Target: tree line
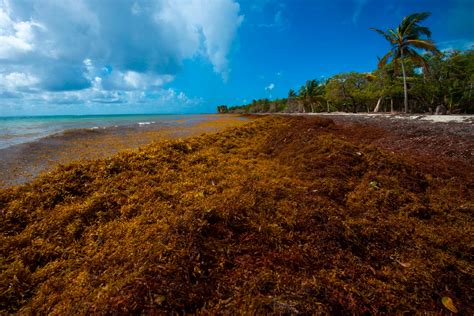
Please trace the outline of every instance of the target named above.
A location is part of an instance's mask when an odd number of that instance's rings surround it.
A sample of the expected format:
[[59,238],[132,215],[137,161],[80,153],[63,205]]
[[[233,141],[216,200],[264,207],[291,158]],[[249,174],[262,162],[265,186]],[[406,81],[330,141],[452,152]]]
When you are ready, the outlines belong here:
[[325,80],[309,80],[296,91],[290,89],[287,98],[273,100],[265,99],[253,100],[252,103],[228,108],[225,104],[218,107],[218,113],[236,113],[295,112],[303,113],[310,112],[330,112],[334,111],[353,112],[379,112],[454,113],[474,113],[473,95],[474,81],[474,50],[453,51],[440,52],[431,39],[431,31],[419,23],[428,17],[429,13],[424,12],[410,15],[404,18],[397,28],[387,30],[371,29],[384,37],[390,43],[390,49],[386,55],[379,59],[378,69],[370,73],[351,72],[338,74]]

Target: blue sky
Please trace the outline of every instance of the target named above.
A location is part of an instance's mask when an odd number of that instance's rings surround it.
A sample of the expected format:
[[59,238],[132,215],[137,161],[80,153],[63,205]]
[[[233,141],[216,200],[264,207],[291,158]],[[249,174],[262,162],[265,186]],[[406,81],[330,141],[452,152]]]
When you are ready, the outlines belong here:
[[120,0],[0,0],[0,115],[108,114],[117,113],[213,113],[217,104],[235,105],[249,102],[253,99],[285,97],[290,88],[296,89],[306,80],[327,78],[337,73],[350,71],[369,72],[375,69],[378,56],[382,56],[389,47],[383,38],[368,29],[395,27],[404,16],[414,12],[429,11],[433,15],[424,23],[433,31],[433,39],[441,49],[466,49],[474,45],[474,0],[286,0],[150,0],[146,1]]

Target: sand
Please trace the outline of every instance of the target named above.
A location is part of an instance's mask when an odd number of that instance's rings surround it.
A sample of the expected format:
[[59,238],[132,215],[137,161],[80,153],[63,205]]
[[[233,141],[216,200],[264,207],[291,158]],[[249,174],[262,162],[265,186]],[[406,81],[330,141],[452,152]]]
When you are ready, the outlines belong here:
[[446,123],[450,122],[461,123],[474,124],[474,115],[442,115],[420,114],[403,114],[369,113],[355,113],[335,112],[330,113],[299,113],[295,115],[305,115],[328,116],[352,116],[356,117],[377,118],[383,117],[385,118],[399,120],[419,120],[440,123]]

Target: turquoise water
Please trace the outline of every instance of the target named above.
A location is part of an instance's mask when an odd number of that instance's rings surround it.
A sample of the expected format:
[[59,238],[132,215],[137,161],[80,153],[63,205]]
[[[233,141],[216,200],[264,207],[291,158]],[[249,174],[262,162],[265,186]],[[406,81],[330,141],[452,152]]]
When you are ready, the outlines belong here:
[[204,119],[200,115],[169,115],[149,114],[147,115],[95,115],[73,116],[43,116],[21,117],[0,117],[0,149],[22,143],[33,141],[40,138],[70,129],[92,129],[122,126],[142,127],[154,125],[170,126],[178,124],[178,120],[194,121]]

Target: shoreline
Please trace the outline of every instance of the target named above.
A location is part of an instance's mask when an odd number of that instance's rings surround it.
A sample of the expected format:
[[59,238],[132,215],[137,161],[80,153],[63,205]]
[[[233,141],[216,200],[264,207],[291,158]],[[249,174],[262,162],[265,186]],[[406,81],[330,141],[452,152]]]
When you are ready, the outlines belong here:
[[32,180],[41,173],[50,171],[59,165],[76,161],[98,159],[107,157],[124,150],[134,150],[151,142],[164,139],[173,139],[215,132],[227,128],[241,125],[248,120],[240,115],[229,114],[224,116],[207,114],[189,120],[185,118],[174,121],[172,125],[167,122],[161,122],[146,124],[135,123],[121,126],[107,126],[95,128],[89,128],[69,129],[51,134],[32,141],[14,145],[0,149],[0,173],[2,177],[0,181],[0,188],[23,184]]
[[[37,141],[43,138],[51,137],[75,131],[88,130],[109,130],[119,128],[133,128],[158,127],[167,125],[171,122],[184,123],[195,123],[213,115],[211,114],[166,114],[162,115],[154,114],[146,115],[102,115],[54,116],[0,117],[0,127],[2,127],[2,121],[7,122],[6,129],[7,134],[0,134],[0,150],[9,147],[32,142]],[[32,132],[28,132],[24,134],[9,134],[8,121],[18,119],[29,120],[25,121],[15,122],[18,124],[31,124],[30,120],[36,121],[38,125],[38,121],[45,118],[50,119],[53,126],[44,127],[44,122],[38,127],[41,131]],[[77,121],[67,121],[72,118],[77,119]],[[97,121],[90,120],[97,117]]]

